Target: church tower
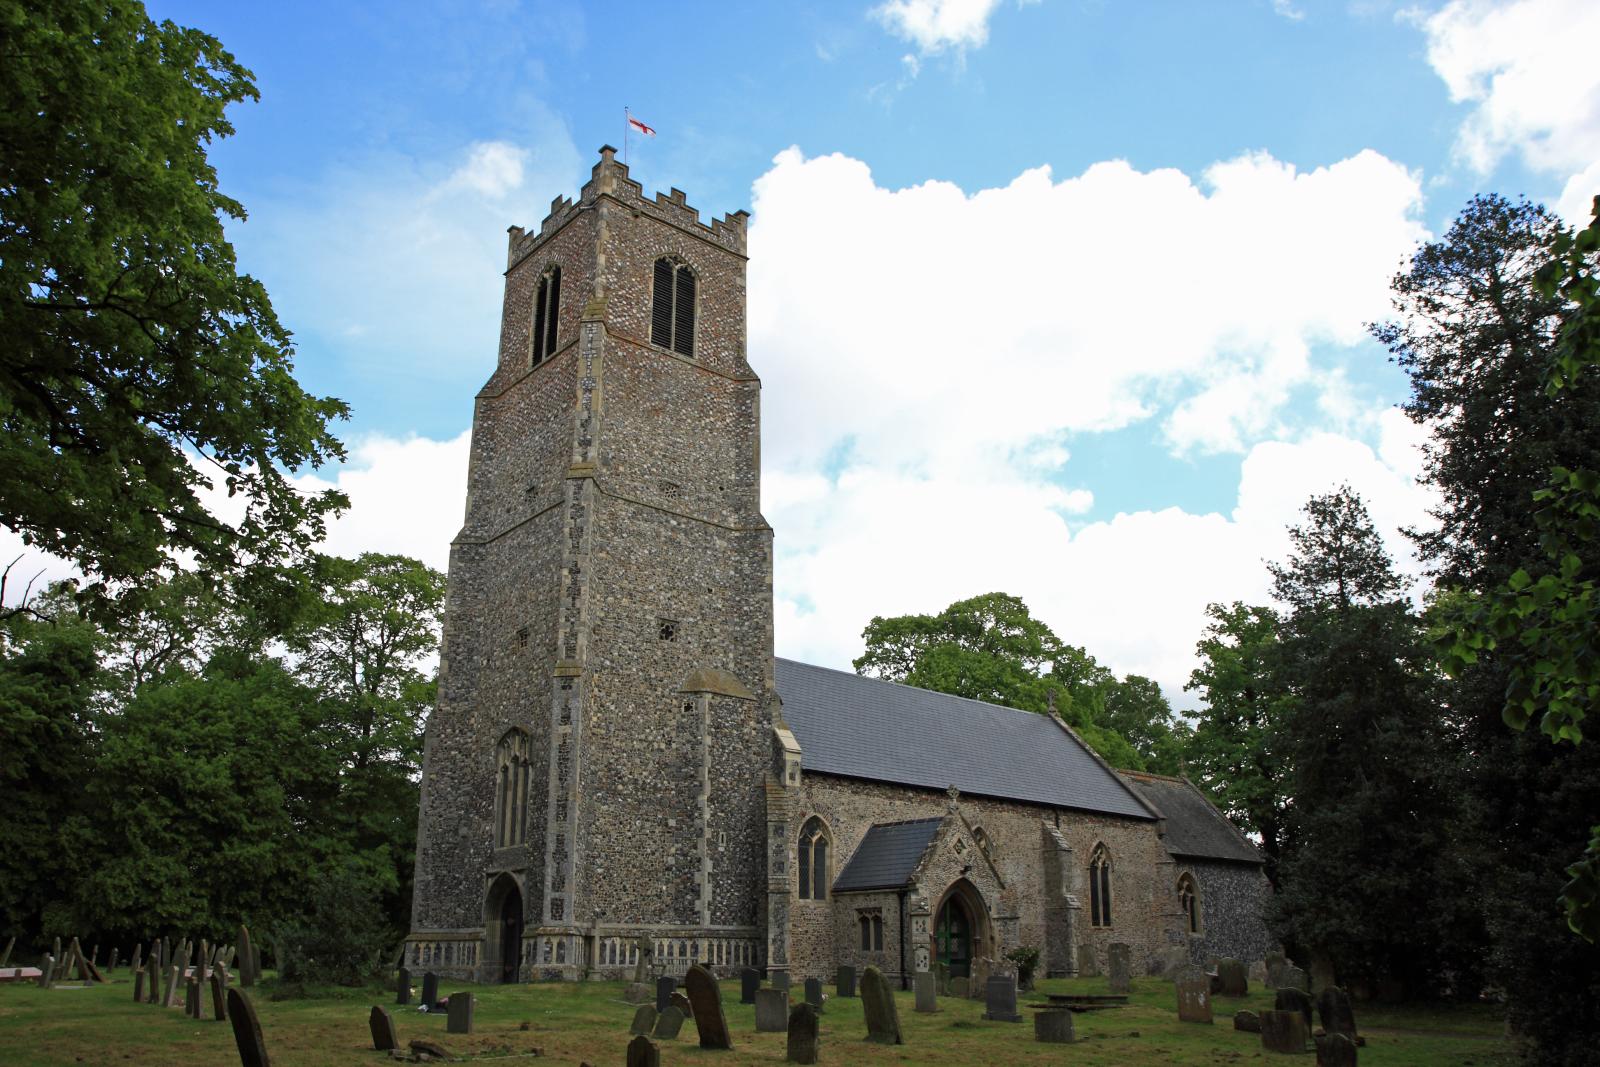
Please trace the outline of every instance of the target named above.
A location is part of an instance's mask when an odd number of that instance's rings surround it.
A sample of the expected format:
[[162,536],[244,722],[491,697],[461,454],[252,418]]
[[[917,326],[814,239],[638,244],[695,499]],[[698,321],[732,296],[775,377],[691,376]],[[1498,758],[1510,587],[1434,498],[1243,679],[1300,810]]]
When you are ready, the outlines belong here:
[[607,145],[577,201],[559,197],[536,233],[510,228],[498,366],[476,399],[465,522],[451,549],[438,704],[427,726],[409,965],[483,981],[623,974],[644,940],[671,972],[698,961],[725,970],[763,962],[767,944],[767,772],[773,761],[772,531],[761,515],[759,496],[759,381],[746,360],[746,212],[704,224],[679,190],[648,200]]

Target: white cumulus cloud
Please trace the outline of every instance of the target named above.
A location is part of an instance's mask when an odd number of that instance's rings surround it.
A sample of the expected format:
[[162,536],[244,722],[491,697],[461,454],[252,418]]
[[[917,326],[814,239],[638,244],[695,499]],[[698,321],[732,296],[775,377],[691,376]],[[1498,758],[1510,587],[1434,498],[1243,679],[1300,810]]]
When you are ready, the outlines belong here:
[[[931,55],[950,50],[960,51],[983,46],[987,41],[989,20],[1001,0],[889,0],[872,10],[872,15],[894,34],[916,45],[923,55]],[[916,73],[915,62],[912,58],[912,74]]]

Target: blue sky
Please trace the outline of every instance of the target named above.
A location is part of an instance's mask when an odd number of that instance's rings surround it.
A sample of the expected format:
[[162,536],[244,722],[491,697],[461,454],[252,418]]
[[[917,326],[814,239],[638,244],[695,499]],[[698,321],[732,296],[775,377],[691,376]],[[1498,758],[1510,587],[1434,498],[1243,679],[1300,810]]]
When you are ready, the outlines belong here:
[[329,540],[335,550],[405,550],[442,566],[462,495],[471,398],[494,361],[506,225],[537,225],[552,197],[576,191],[602,143],[621,144],[625,104],[660,134],[630,147],[630,166],[648,190],[682,187],[703,217],[752,208],[750,361],[764,379],[764,507],[777,532],[778,652],[845,667],[870,616],[924,610],[995,588],[1021,594],[1057,631],[1121,671],[1150,674],[1180,701],[1208,600],[1265,599],[1264,559],[1282,554],[1282,529],[1308,495],[1350,480],[1387,530],[1426,519],[1427,493],[1415,484],[1422,432],[1395,413],[1406,383],[1362,328],[1387,312],[1386,283],[1416,242],[1440,234],[1474,191],[1526,194],[1576,214],[1600,185],[1600,77],[1583,44],[1600,38],[1600,4],[1585,0],[1129,2],[958,0],[773,4],[439,3],[222,5],[157,1],[151,14],[211,31],[256,73],[262,101],[233,109],[238,134],[212,149],[225,188],[252,212],[232,233],[245,268],[263,279],[298,342],[301,381],[352,403],[350,464],[319,476],[349,489],[356,507]]

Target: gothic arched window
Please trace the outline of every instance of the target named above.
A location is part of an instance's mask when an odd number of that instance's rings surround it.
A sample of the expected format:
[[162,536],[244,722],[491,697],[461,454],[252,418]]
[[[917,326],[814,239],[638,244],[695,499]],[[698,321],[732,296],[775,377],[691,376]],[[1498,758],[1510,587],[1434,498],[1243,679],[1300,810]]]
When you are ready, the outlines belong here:
[[654,264],[651,342],[685,356],[693,356],[696,313],[696,277],[688,265],[670,257],[661,257]]
[[561,270],[559,266],[551,266],[540,276],[537,287],[534,318],[530,349],[531,355],[531,365],[536,366],[553,355],[556,349],[560,299]]
[[829,877],[829,838],[825,825],[819,817],[813,816],[802,827],[798,844],[799,899],[826,900]]
[[1089,865],[1091,925],[1097,927],[1109,927],[1112,923],[1111,860],[1108,848],[1103,844],[1097,844],[1092,852]]
[[501,738],[497,751],[496,806],[495,847],[504,847],[523,843],[526,839],[527,799],[531,774],[531,745],[527,734],[519,729],[511,729]]
[[1180,876],[1177,885],[1180,907],[1184,914],[1187,932],[1191,934],[1199,934],[1201,930],[1201,913],[1198,887],[1192,873],[1186,872]]

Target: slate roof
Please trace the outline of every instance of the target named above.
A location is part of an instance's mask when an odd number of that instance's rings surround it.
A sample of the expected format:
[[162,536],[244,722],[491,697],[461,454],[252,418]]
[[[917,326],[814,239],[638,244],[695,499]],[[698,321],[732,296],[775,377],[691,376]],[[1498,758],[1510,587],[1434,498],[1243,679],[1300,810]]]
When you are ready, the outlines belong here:
[[802,770],[939,790],[954,786],[964,793],[1143,819],[1154,818],[1126,782],[1091,755],[1085,747],[1050,717],[779,658],[774,662],[783,715],[802,748]]
[[906,886],[918,862],[943,821],[942,816],[908,821],[872,825],[869,829],[844,869],[835,880],[833,888],[834,893],[897,888]]
[[1176,857],[1182,857],[1259,864],[1263,861],[1260,853],[1220,811],[1191,783],[1185,779],[1123,770],[1123,774],[1166,819],[1165,847]]

